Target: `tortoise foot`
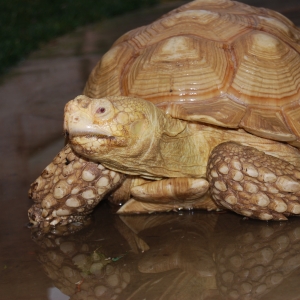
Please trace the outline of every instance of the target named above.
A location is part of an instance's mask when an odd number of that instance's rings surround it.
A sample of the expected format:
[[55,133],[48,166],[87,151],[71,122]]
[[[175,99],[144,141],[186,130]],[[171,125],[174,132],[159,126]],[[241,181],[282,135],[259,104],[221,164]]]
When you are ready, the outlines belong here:
[[103,198],[108,193],[114,190],[125,178],[125,176],[105,168],[100,164],[84,159],[73,152],[67,144],[54,159],[52,163],[48,165],[41,175],[31,185],[28,196],[36,202],[28,211],[28,216],[30,221],[33,225],[43,227],[59,225],[65,225],[72,222],[82,221],[86,215],[92,212],[94,208]]
[[232,142],[227,142],[217,146],[212,152],[208,163],[207,176],[210,183],[210,191],[213,198],[217,204],[244,216],[263,220],[287,220],[287,216],[294,215],[300,215],[300,170],[293,165],[281,159],[269,155],[254,148],[245,146]]

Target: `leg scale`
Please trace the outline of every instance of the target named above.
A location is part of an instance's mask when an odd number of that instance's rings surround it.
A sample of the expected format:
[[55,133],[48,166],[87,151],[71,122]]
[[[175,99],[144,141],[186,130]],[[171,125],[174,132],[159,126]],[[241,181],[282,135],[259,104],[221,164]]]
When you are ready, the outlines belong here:
[[300,215],[300,170],[293,165],[279,158],[274,157],[267,154],[254,148],[245,146],[234,142],[227,142],[217,146],[212,152],[208,162],[207,177],[210,183],[210,191],[213,198],[217,204],[244,216],[264,220],[287,220],[286,216],[295,215]]

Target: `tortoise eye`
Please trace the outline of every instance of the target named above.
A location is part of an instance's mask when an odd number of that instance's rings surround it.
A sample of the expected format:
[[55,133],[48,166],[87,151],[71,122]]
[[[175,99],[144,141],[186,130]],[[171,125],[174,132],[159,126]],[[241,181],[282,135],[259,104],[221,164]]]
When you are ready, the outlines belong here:
[[113,117],[114,115],[114,108],[112,104],[109,100],[105,99],[95,99],[95,101],[93,103],[92,111],[94,115],[94,117],[102,120],[102,121],[107,120]]
[[106,112],[106,109],[103,107],[101,107],[97,109],[96,113],[100,113],[101,114]]

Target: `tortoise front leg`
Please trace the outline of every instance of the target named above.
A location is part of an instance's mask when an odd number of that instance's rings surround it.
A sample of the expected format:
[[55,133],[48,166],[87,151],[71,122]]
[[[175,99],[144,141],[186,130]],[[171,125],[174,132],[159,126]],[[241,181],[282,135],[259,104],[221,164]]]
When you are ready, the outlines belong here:
[[31,185],[29,192],[29,197],[33,199],[35,203],[28,211],[28,215],[31,223],[35,225],[44,227],[58,225],[56,224],[64,225],[71,222],[77,221],[81,221],[87,214],[91,213],[94,208],[101,200],[106,195],[124,181],[125,175],[114,172],[105,168],[100,164],[84,159],[73,152],[67,144],[54,159],[52,163],[47,166],[40,176]]
[[131,195],[136,199],[141,201],[157,203],[161,203],[161,204],[173,202],[181,203],[188,202],[192,202],[197,199],[201,198],[207,192],[209,187],[209,183],[205,179],[201,178],[183,178],[172,178],[159,180],[145,183],[141,185],[135,186],[131,188]]
[[119,214],[132,213],[160,212],[165,211],[185,209],[197,209],[216,210],[218,208],[209,196],[207,192],[209,187],[207,180],[202,178],[170,178],[155,181],[145,180],[134,180],[130,189],[130,194],[132,198],[123,205],[118,211]]
[[281,159],[269,155],[254,148],[245,146],[232,142],[227,142],[217,146],[212,152],[208,162],[207,177],[210,183],[210,189],[213,199],[220,205],[237,213],[251,218],[255,218],[263,220],[287,220],[287,216],[300,214],[300,170],[293,165]]

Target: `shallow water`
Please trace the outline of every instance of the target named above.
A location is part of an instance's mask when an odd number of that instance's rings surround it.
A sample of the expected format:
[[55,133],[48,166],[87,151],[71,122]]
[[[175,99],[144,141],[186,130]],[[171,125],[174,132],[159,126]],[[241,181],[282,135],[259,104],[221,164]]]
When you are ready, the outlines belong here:
[[[300,219],[292,218],[287,222],[264,222],[248,220],[230,213],[191,212],[120,217],[112,213],[107,203],[101,203],[84,229],[74,226],[68,230],[78,231],[69,235],[65,227],[42,233],[28,228],[27,210],[33,203],[26,197],[29,185],[52,159],[63,145],[62,122],[64,103],[80,94],[91,69],[112,43],[125,31],[150,22],[176,5],[169,3],[158,7],[105,21],[100,24],[84,27],[71,34],[53,41],[32,55],[12,70],[2,81],[0,86],[1,108],[1,132],[0,147],[1,151],[0,186],[1,195],[0,240],[0,299],[8,300],[13,299],[51,299],[55,300],[74,299],[206,299],[300,299]],[[298,1],[264,1],[248,1],[248,2],[281,10],[300,26],[300,7]]]

